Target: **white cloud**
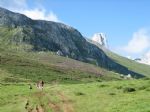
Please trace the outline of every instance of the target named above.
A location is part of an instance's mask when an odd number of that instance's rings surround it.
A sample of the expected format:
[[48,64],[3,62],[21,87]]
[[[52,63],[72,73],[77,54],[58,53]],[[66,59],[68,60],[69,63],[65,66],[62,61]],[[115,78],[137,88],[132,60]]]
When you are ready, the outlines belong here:
[[41,9],[35,8],[37,9],[29,10],[23,10],[22,13],[31,18],[37,20],[35,19],[45,20],[58,22],[59,21],[57,15],[56,17],[56,13],[55,15],[51,10],[50,12],[46,14],[46,13],[45,9]]
[[4,8],[8,8],[7,9],[16,11],[17,10],[21,10],[25,8],[27,8],[27,0],[0,0],[0,6]]
[[[43,7],[41,6],[43,5],[37,5],[36,7],[32,8],[32,9],[28,7],[27,0],[0,0],[0,6],[2,7],[10,10],[13,11],[24,14],[25,15],[31,18],[37,20],[35,19],[45,20],[59,22],[59,20],[55,13],[52,11],[45,11],[47,10]],[[36,4],[40,4],[37,2],[40,2],[40,0],[35,0],[32,2],[36,2]]]
[[121,48],[120,50],[124,51],[125,54],[131,55],[130,57],[132,60],[134,56],[134,58],[140,58],[141,56],[141,60],[138,61],[138,62],[150,65],[150,29],[143,28],[143,29],[138,30],[137,32],[133,33],[133,35],[131,39],[126,46],[122,47]]
[[141,60],[141,63],[148,64],[150,65],[150,49],[149,51],[145,53]]
[[132,38],[124,48],[123,46],[123,50],[128,53],[135,54],[141,53],[147,49],[150,45],[150,34],[149,30],[145,29],[140,29],[140,30],[134,33]]

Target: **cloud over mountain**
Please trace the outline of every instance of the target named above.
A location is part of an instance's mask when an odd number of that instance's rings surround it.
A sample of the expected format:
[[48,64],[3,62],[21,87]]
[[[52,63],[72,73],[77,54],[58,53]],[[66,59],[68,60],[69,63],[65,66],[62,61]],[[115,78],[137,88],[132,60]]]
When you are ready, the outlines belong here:
[[[8,1],[4,0],[0,0],[0,6],[8,9],[12,11],[18,12],[23,14],[33,19],[38,20],[45,20],[58,22],[60,21],[57,16],[54,12],[50,10],[51,11],[46,11],[45,8],[40,5],[37,5],[35,7],[31,8],[29,8],[27,1],[28,0],[6,0]],[[41,2],[38,0],[34,1],[36,0],[33,1],[35,2],[38,4],[40,4],[37,2]]]
[[[140,62],[139,60],[140,63],[149,64],[150,66],[150,29],[146,28],[143,28],[139,30],[138,31],[133,33],[133,35],[131,39],[126,46],[124,46],[120,49],[122,50],[128,54],[131,60],[132,59],[137,58],[141,58]],[[137,57],[138,56],[140,57]]]
[[46,13],[45,9],[41,9],[37,8],[36,9],[26,10],[22,11],[22,13],[31,18],[36,20],[37,19],[45,20],[58,22],[59,21],[57,15],[56,17],[56,13],[55,15],[51,10],[49,13]]
[[150,47],[150,31],[147,29],[140,29],[140,30],[134,33],[133,34],[132,38],[131,39],[126,46],[123,47],[123,50],[128,53],[135,54],[142,53],[143,52]]

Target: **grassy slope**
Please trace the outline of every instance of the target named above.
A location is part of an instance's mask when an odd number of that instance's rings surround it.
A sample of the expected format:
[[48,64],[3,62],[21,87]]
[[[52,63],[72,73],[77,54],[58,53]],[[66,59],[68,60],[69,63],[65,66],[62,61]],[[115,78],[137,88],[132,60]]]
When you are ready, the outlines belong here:
[[[150,102],[149,100],[150,96],[149,91],[150,93],[150,80],[127,80],[125,81],[121,81],[99,82],[94,83],[78,84],[58,84],[60,85],[55,84],[51,85],[47,84],[43,91],[39,90],[37,90],[34,85],[32,90],[29,90],[27,84],[19,84],[15,85],[15,84],[10,85],[6,84],[0,85],[0,106],[0,111],[3,112],[24,112],[28,110],[33,110],[35,111],[37,107],[42,112],[43,109],[47,112],[149,112],[150,110]],[[124,92],[124,88],[126,88],[127,87],[131,87],[135,89],[137,91],[131,92]],[[26,105],[27,103],[28,101],[28,105]]]
[[126,67],[130,70],[140,74],[143,74],[145,76],[150,77],[150,72],[149,71],[150,69],[150,65],[148,65],[142,64],[126,58],[118,55],[119,54],[116,54],[107,49],[103,47],[99,44],[95,42],[88,39],[87,40],[87,41],[94,44],[105,52],[107,56],[116,62]]
[[149,73],[150,67],[150,65],[141,64],[132,60],[126,58],[118,55],[114,53],[107,50],[104,50],[105,53],[111,58],[115,61],[127,67],[128,69],[136,72],[144,75],[148,77],[150,77],[150,71]]
[[[14,28],[0,27],[0,68],[2,72],[3,70],[3,74],[1,73],[3,76],[3,82],[13,82],[32,81],[36,82],[35,81],[43,79],[47,82],[57,81],[62,82],[72,82],[70,83],[78,82],[88,82],[94,80],[104,79],[108,80],[114,78],[114,79],[119,77],[114,73],[106,70],[93,65],[81,62],[71,59],[63,57],[58,56],[50,52],[29,52],[31,49],[33,47],[22,43],[21,45],[12,42],[14,38],[13,35],[16,35],[15,38],[20,38],[20,42],[21,41],[23,37],[17,37],[17,33],[19,33],[22,29],[18,27]],[[28,49],[28,52],[24,52],[27,51]],[[101,76],[104,75],[106,76]]]
[[55,55],[55,54],[48,52],[22,52],[24,51],[19,52],[15,52],[12,50],[7,50],[1,49],[0,56],[0,63],[1,77],[1,81],[4,82],[35,82],[39,80],[43,80],[49,83],[56,81],[65,83],[68,82],[70,83],[89,82],[97,80],[101,80],[105,79],[106,80],[119,79],[119,75],[116,75],[115,73],[107,71],[104,69],[97,67],[94,65],[89,64],[81,62],[67,58]]
[[[34,63],[37,63],[44,64],[44,66],[55,66],[55,68],[62,69],[69,70],[75,69],[75,71],[79,71],[77,70],[80,69],[80,71],[88,73],[93,74],[93,73],[98,75],[103,74],[115,74],[112,72],[108,72],[104,70],[89,64],[87,64],[69,59],[64,58],[60,57],[50,54],[42,52],[40,53],[25,53],[21,51],[24,50],[29,50],[33,47],[26,44],[24,44],[18,45],[16,42],[17,46],[13,43],[11,42],[13,39],[12,35],[17,35],[18,32],[20,32],[21,28],[13,28],[13,29],[5,27],[0,27],[0,49],[1,51],[5,49],[9,49],[10,50],[5,53],[13,51],[11,50],[18,51],[17,56],[19,52],[19,58],[25,57],[21,60],[28,60],[30,63],[30,59],[25,59],[28,57],[30,57]],[[150,77],[150,71],[149,73],[150,67],[150,66],[144,65],[145,64],[140,64],[125,58],[117,55],[109,51],[105,50],[104,51],[108,56],[120,64],[121,64],[125,66],[131,70],[132,70],[138,73],[143,74],[146,76]],[[22,40],[23,37],[17,37],[15,38],[20,38]],[[13,55],[15,54],[16,56],[16,53],[13,53]],[[9,57],[12,57],[7,55],[9,59]],[[64,74],[64,71],[62,70],[60,71],[63,71]],[[12,54],[11,52],[10,55]],[[27,63],[26,66],[27,68]],[[78,74],[80,73],[75,73]],[[14,68],[15,70],[15,67]],[[18,75],[18,72],[17,73]],[[114,75],[113,76],[114,78]]]

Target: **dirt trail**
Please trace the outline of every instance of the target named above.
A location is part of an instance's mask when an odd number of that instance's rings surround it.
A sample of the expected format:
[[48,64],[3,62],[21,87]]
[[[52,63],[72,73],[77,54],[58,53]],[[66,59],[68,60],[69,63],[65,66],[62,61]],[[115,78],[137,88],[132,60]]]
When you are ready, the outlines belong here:
[[54,103],[50,101],[49,104],[50,109],[51,108],[53,112],[60,112],[61,110],[60,106],[59,105]]
[[26,104],[25,108],[27,111],[28,112],[45,112],[42,106],[40,105],[36,105],[36,107],[32,107],[30,106],[31,104],[26,105],[28,104]]
[[44,110],[42,106],[38,105],[36,107],[36,112],[44,112]]
[[62,100],[63,112],[74,112],[74,110],[70,100],[63,94],[65,93],[59,92],[58,94],[61,100]]
[[46,112],[45,108],[43,108],[48,106],[53,112],[74,112],[73,106],[72,105],[72,101],[67,98],[64,94],[63,92],[59,92],[56,94],[60,100],[59,104],[58,102],[56,103],[52,101],[51,100],[49,96],[45,93],[41,92],[37,92],[33,94],[33,97],[37,96],[36,97],[40,100],[41,100],[43,96],[47,96],[45,97],[49,100],[47,105],[41,105],[40,101],[39,103],[38,101],[36,106],[31,106],[33,105],[30,101],[30,99],[28,99],[26,105],[25,103],[25,108],[27,111],[28,112]]
[[[25,110],[26,108],[27,112],[45,112],[45,111],[42,105],[39,103],[35,106],[33,106],[32,101],[29,100],[31,99],[28,99],[25,105]],[[42,92],[34,92],[36,93],[32,94],[33,99],[34,97],[38,97],[39,99],[43,96],[46,95]]]

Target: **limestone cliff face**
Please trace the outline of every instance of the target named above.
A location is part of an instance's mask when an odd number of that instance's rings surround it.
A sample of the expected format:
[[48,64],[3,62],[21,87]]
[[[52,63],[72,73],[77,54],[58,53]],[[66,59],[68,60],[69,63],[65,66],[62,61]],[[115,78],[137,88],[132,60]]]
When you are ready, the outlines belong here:
[[[31,52],[32,51],[46,51],[61,52],[63,56],[66,56],[77,60],[94,64],[107,69],[115,71],[119,73],[126,74],[136,74],[129,70],[123,66],[115,62],[105,55],[105,53],[98,47],[96,45],[89,42],[82,36],[80,32],[72,27],[65,25],[65,24],[48,21],[37,20],[33,20],[21,14],[15,13],[2,8],[0,8],[0,27],[2,28],[6,27],[10,29],[7,32],[7,39],[10,40],[9,44],[14,43],[17,45],[24,44],[24,43],[32,46]],[[0,36],[0,41],[5,40],[4,36]],[[12,31],[13,28],[13,33]]]
[[96,42],[102,46],[108,48],[107,37],[106,39],[106,34],[102,33],[95,33],[92,38],[93,41]]

